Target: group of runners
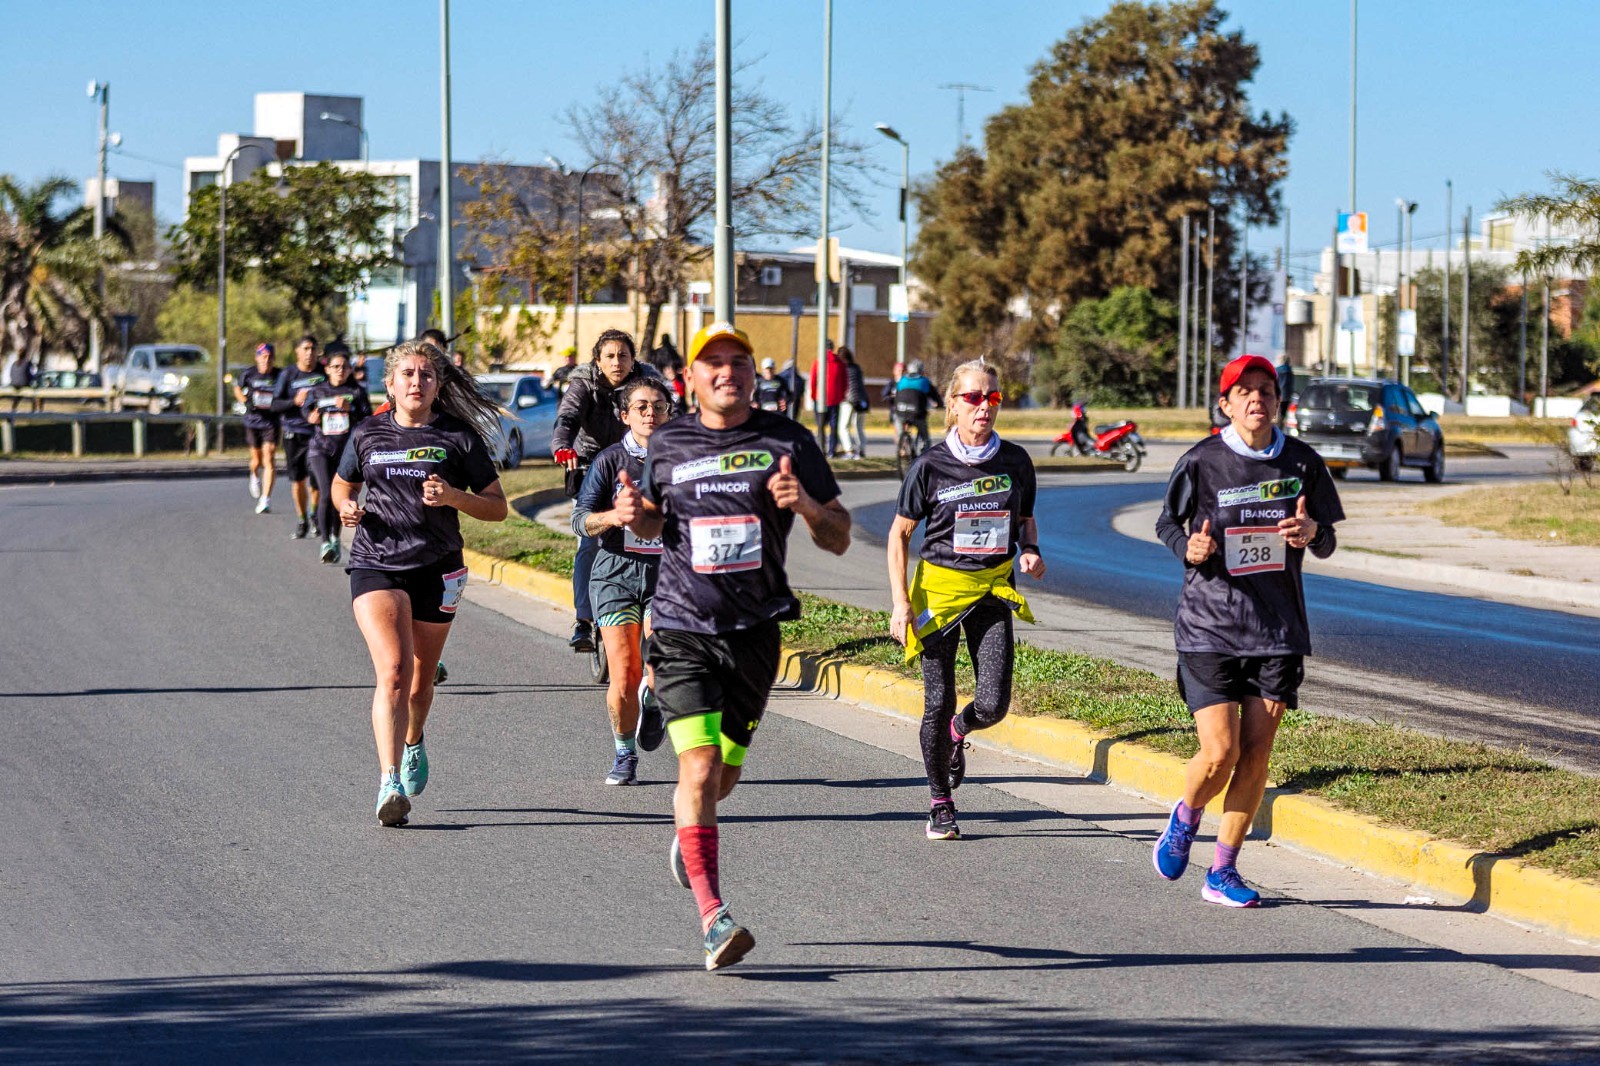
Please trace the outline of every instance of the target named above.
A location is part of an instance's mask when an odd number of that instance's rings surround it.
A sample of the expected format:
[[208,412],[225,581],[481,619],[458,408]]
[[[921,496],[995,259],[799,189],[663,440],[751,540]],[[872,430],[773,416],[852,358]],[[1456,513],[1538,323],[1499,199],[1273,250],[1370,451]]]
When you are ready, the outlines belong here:
[[[820,549],[842,555],[850,545],[851,520],[832,471],[810,431],[758,401],[756,354],[748,336],[729,323],[713,323],[691,339],[685,374],[695,410],[679,415],[672,389],[638,362],[629,335],[609,330],[569,380],[556,431],[556,458],[575,476],[572,528],[581,539],[573,587],[581,637],[603,641],[612,672],[605,700],[613,760],[606,784],[633,784],[639,755],[670,737],[678,761],[670,870],[696,900],[707,970],[734,964],[755,945],[720,893],[718,809],[739,781],[779,667],[779,624],[801,614],[786,574],[787,543],[797,517]],[[1237,853],[1263,793],[1273,737],[1286,707],[1295,707],[1309,643],[1300,573],[1303,553],[1330,554],[1342,514],[1331,476],[1312,450],[1277,430],[1276,374],[1265,359],[1245,355],[1223,369],[1220,393],[1229,428],[1190,449],[1174,468],[1157,530],[1185,568],[1176,628],[1179,685],[1200,735],[1184,793],[1152,853],[1157,872],[1172,881],[1184,874],[1202,810],[1220,794],[1224,810],[1202,898],[1246,908],[1260,899],[1236,871]],[[497,411],[438,345],[420,341],[395,347],[385,362],[386,410],[353,426],[330,490],[340,522],[355,531],[348,566],[355,617],[371,654],[377,681],[371,712],[380,770],[377,817],[384,826],[402,825],[429,780],[424,738],[436,667],[467,580],[457,513],[496,522],[508,512],[490,457]],[[970,735],[1001,722],[1011,702],[1016,620],[1033,621],[1015,575],[1044,576],[1035,512],[1036,476],[1029,453],[996,432],[1004,394],[995,368],[977,360],[956,367],[942,393],[948,434],[916,460],[900,492],[887,549],[892,635],[921,666],[925,692],[921,745],[930,794],[927,839],[959,838],[955,796],[965,777]],[[956,663],[963,640],[976,673],[976,691],[957,711]],[[910,544],[921,528],[920,557],[908,575]]]
[[276,478],[275,453],[281,443],[296,517],[291,537],[304,540],[314,527],[319,539],[321,561],[332,564],[340,562],[342,539],[332,496],[333,479],[346,443],[354,429],[373,414],[366,387],[356,376],[351,351],[340,341],[321,351],[314,336],[307,334],[296,343],[293,363],[281,369],[275,366],[275,349],[269,342],[256,345],[253,365],[234,380],[235,397],[244,409],[244,427],[249,454],[249,485],[257,514],[270,514],[272,492]]

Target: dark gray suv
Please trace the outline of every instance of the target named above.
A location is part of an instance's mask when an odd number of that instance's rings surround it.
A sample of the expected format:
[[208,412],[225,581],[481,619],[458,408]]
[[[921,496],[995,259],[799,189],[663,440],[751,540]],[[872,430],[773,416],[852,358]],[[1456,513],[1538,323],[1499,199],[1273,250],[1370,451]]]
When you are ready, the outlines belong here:
[[1425,410],[1410,388],[1391,380],[1337,377],[1313,378],[1290,406],[1284,429],[1311,445],[1329,466],[1336,478],[1343,478],[1351,467],[1362,466],[1375,469],[1383,481],[1395,481],[1405,466],[1421,468],[1425,480],[1436,484],[1444,479],[1444,438],[1436,414]]

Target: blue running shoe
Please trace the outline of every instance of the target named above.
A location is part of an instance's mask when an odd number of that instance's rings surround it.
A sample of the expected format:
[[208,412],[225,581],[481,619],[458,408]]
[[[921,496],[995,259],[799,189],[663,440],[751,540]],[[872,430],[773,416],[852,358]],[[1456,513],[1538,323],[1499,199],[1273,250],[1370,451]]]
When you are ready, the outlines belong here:
[[1208,902],[1236,908],[1247,908],[1260,906],[1260,894],[1246,884],[1234,866],[1227,866],[1219,869],[1208,871],[1202,890],[1202,899]]
[[376,816],[380,824],[387,827],[395,827],[403,824],[412,806],[398,775],[391,773],[386,775],[381,782],[376,805]]
[[638,756],[632,753],[616,752],[613,768],[605,779],[605,784],[623,786],[637,784],[637,772]]
[[1153,866],[1160,876],[1170,882],[1180,878],[1188,867],[1190,851],[1198,828],[1198,824],[1192,826],[1180,819],[1175,804],[1166,829],[1157,840],[1153,852]]
[[429,763],[423,740],[419,739],[416,745],[404,745],[400,776],[401,783],[407,795],[411,797],[420,796],[426,788],[429,778]]
[[756,945],[753,935],[734,921],[725,905],[718,911],[705,935],[704,945],[706,971],[711,971],[737,963]]

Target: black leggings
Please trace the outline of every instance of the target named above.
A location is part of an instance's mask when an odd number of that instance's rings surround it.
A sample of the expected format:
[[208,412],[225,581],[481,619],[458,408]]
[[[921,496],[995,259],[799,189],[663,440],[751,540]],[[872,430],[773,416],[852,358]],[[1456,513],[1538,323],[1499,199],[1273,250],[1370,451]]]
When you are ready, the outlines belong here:
[[[1014,659],[1013,612],[1007,603],[988,595],[967,612],[958,623],[924,639],[922,666],[925,691],[925,710],[919,734],[932,799],[936,801],[951,798],[948,773],[951,751],[950,722],[956,718],[956,730],[963,735],[998,724],[1007,714],[1011,695]],[[963,631],[976,672],[976,694],[956,717],[955,668]]]
[[338,454],[332,454],[313,448],[308,454],[307,459],[313,483],[319,495],[314,521],[316,530],[320,538],[325,541],[332,538],[338,531],[340,524],[333,504],[331,492],[333,480],[340,458]]

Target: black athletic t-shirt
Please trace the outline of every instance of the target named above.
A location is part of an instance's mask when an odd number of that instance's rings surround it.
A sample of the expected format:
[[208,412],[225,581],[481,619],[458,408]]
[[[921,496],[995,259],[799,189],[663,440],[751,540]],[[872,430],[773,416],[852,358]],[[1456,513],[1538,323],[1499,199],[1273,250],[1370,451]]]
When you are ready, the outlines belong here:
[[788,387],[779,377],[768,378],[757,378],[754,389],[754,403],[763,410],[777,413],[780,403],[786,407],[792,403],[792,396]]
[[975,571],[992,567],[1016,555],[1022,522],[1033,517],[1037,482],[1031,456],[1018,445],[1002,440],[995,457],[970,467],[959,460],[944,441],[933,446],[916,460],[908,473],[897,503],[896,514],[913,521],[926,523],[920,556],[931,564],[958,570]]
[[[596,455],[586,475],[574,504],[574,510],[593,513],[611,510],[620,485],[619,474],[625,470],[636,486],[643,483],[645,460],[631,456],[622,441],[609,446]],[[601,550],[653,561],[658,561],[663,549],[660,538],[647,540],[637,537],[631,530],[612,528],[603,532],[599,538]]]
[[279,417],[273,407],[276,396],[278,378],[281,372],[277,367],[263,373],[252,366],[239,375],[238,386],[245,394],[244,425],[248,428],[258,430],[271,428],[278,425]]
[[314,428],[305,419],[295,398],[301,389],[309,389],[326,381],[325,375],[320,366],[304,372],[296,365],[290,365],[281,372],[278,378],[273,409],[280,414],[283,433],[309,437],[314,434]]
[[784,416],[755,409],[741,426],[726,430],[708,429],[694,414],[668,422],[651,435],[641,492],[662,510],[665,518],[662,561],[652,610],[655,627],[713,634],[748,629],[769,621],[799,618],[799,604],[787,584],[785,568],[787,538],[796,518],[792,511],[778,508],[766,486],[784,456],[791,457],[793,472],[811,498],[823,505],[839,497],[839,487],[812,434]]
[[[319,421],[314,425],[315,435],[310,446],[312,450],[324,455],[341,455],[351,430],[372,415],[370,400],[364,387],[352,381],[340,386],[325,383],[311,388],[302,409],[302,414],[308,417],[312,410],[321,410]],[[342,410],[338,404],[341,398],[345,401]]]
[[1179,459],[1171,474],[1156,532],[1182,561],[1190,532],[1198,532],[1208,519],[1219,550],[1197,567],[1187,564],[1175,622],[1175,645],[1179,652],[1205,652],[1249,657],[1312,653],[1302,585],[1303,549],[1290,548],[1276,529],[1278,521],[1295,515],[1299,498],[1305,496],[1308,516],[1321,526],[1311,548],[1321,558],[1331,553],[1335,544],[1333,525],[1345,517],[1331,474],[1315,451],[1297,438],[1287,437],[1277,458],[1263,459],[1236,453],[1219,434],[1202,440]]
[[352,431],[339,465],[338,476],[351,483],[366,483],[365,514],[352,541],[349,567],[397,571],[427,566],[463,549],[457,510],[451,507],[427,507],[422,501],[422,482],[435,473],[453,487],[479,493],[497,480],[497,473],[484,442],[474,428],[451,415],[441,414],[429,425],[413,428],[397,425],[392,410],[363,422]]

